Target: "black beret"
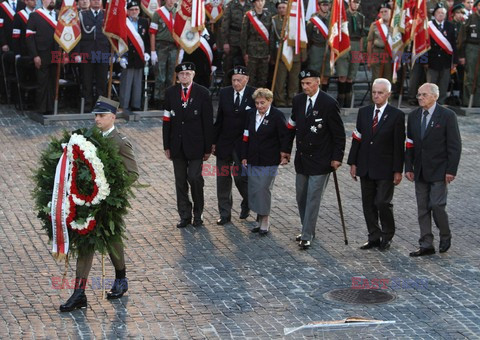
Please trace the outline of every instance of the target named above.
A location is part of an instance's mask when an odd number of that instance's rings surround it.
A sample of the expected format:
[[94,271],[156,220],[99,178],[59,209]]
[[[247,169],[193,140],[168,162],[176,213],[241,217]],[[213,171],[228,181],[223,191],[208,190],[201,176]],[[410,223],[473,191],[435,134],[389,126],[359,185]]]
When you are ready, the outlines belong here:
[[302,70],[299,74],[299,79],[302,80],[309,77],[320,77],[320,73],[314,70],[306,69],[307,70]]
[[133,1],[128,2],[127,5],[127,9],[130,9],[132,7],[139,7],[139,3],[138,2],[133,0]]
[[248,75],[247,68],[244,66],[238,65],[236,66],[228,72],[228,77],[230,78],[234,75],[238,75],[236,74],[243,75]]
[[175,72],[180,73],[178,72],[190,70],[191,71],[195,71],[195,64],[190,62],[184,62],[176,66],[175,71]]
[[102,114],[111,113],[116,114],[117,110],[119,106],[119,102],[117,102],[102,96],[99,96],[99,97],[92,111],[92,113],[97,114]]
[[457,11],[461,10],[463,13],[463,11],[465,7],[463,4],[464,3],[460,3],[455,5],[452,7],[452,12],[455,13]]
[[391,9],[391,7],[388,3],[388,2],[384,3],[383,3],[379,6],[378,11],[379,11],[384,8]]
[[435,7],[432,14],[434,15],[437,10],[441,8],[444,8],[446,11],[445,5],[444,7],[443,3],[439,2]]

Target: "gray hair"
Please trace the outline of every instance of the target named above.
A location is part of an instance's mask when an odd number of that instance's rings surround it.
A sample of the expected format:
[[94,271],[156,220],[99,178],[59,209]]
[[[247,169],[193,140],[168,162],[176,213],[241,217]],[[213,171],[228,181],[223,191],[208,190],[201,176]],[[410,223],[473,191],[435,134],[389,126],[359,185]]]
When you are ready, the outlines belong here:
[[382,78],[376,78],[373,83],[372,86],[373,88],[373,86],[382,84],[386,86],[388,92],[391,92],[391,84],[388,79]]
[[429,88],[431,94],[433,94],[438,100],[439,94],[439,88],[436,84],[432,83],[426,83],[422,85],[422,87],[425,86],[428,88]]
[[265,88],[259,88],[253,93],[252,97],[254,100],[258,98],[259,97],[267,99],[268,101],[272,101],[273,99],[273,94],[269,89]]

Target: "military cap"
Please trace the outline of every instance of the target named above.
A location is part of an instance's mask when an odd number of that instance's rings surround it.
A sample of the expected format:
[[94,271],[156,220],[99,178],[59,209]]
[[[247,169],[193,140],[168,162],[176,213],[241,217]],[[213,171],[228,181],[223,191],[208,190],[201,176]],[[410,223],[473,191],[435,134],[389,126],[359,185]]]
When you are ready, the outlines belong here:
[[446,12],[446,9],[444,5],[442,4],[444,3],[439,2],[434,8],[432,15],[435,15],[435,12],[439,9],[444,8]]
[[464,7],[463,3],[461,3],[454,5],[452,8],[452,12],[455,13],[457,11],[461,11],[463,14],[465,6]]
[[384,8],[391,9],[391,7],[388,3],[387,1],[386,3],[379,4],[381,5],[379,7],[378,10],[379,11]]
[[92,113],[97,114],[104,114],[111,113],[116,114],[117,110],[119,106],[119,102],[117,102],[102,96],[99,96],[99,97],[92,111]]
[[238,65],[236,66],[228,72],[228,77],[230,78],[234,75],[248,75],[247,68],[244,66]]
[[195,64],[191,62],[184,62],[176,66],[175,71],[175,72],[180,73],[178,72],[190,70],[191,71],[195,71]]
[[319,5],[321,3],[325,3],[329,4],[330,2],[330,0],[318,0]]
[[140,7],[139,3],[137,1],[133,0],[131,2],[130,0],[127,4],[127,9],[129,9],[133,7]]
[[314,70],[306,69],[307,70],[302,70],[299,74],[299,79],[302,80],[309,77],[320,77],[320,73]]
[[278,0],[280,1],[276,2],[275,6],[276,6],[277,9],[278,7],[278,5],[283,4],[284,4],[288,5],[288,1],[286,0]]

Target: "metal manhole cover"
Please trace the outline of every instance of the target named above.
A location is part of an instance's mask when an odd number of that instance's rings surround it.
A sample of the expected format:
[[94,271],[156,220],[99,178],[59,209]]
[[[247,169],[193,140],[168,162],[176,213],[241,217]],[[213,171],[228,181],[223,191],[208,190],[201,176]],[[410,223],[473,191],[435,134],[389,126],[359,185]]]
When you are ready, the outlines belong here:
[[374,304],[387,303],[395,300],[395,295],[381,290],[369,289],[358,289],[347,288],[343,289],[336,289],[324,294],[325,299],[332,300],[338,302],[342,302],[356,304]]

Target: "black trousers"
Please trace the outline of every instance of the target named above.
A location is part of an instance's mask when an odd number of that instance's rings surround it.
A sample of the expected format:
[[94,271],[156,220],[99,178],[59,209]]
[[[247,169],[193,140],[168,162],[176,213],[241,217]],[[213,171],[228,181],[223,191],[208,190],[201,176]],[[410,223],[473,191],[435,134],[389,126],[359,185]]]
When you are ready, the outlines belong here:
[[40,69],[36,69],[37,81],[38,86],[36,92],[36,104],[38,112],[43,113],[47,112],[52,112],[54,108],[56,77],[57,64],[51,63],[51,53],[42,53],[40,56],[42,63]]
[[[393,238],[395,231],[395,225],[393,213],[393,205],[391,202],[393,198],[394,188],[393,180],[373,180],[368,177],[361,177],[361,183],[362,203],[364,215],[366,221],[368,232],[368,238],[369,242],[374,242],[383,238],[383,241],[388,241]],[[379,224],[380,219],[381,229]]]
[[[85,100],[85,109],[87,112],[90,111],[99,96],[107,96],[107,81],[109,65],[108,63],[96,62],[98,63],[92,63],[89,61],[88,63],[82,64],[83,66],[82,70],[83,88]],[[94,82],[95,81],[96,94],[94,98],[93,90]]]
[[193,203],[193,218],[201,221],[204,207],[204,180],[202,176],[202,167],[203,161],[202,159],[194,160],[188,160],[185,158],[176,158],[171,160],[173,161],[177,202],[177,207],[180,219],[191,220],[192,216],[192,203],[189,198],[189,186],[190,186]]

